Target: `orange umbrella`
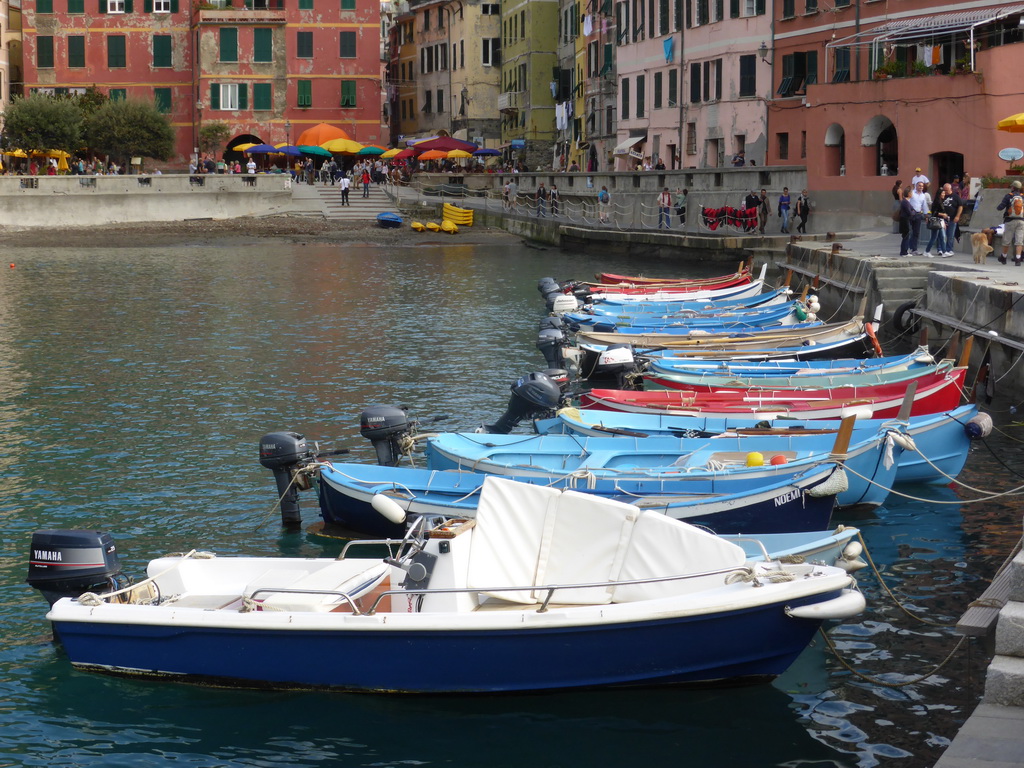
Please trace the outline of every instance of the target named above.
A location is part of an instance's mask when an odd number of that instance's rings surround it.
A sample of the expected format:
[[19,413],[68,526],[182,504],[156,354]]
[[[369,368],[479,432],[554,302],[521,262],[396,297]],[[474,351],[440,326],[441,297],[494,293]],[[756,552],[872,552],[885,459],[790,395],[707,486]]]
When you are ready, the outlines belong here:
[[429,150],[417,156],[419,160],[430,160],[445,159],[449,156],[447,152],[440,150]]
[[295,141],[295,145],[308,145],[319,146],[333,139],[350,139],[351,137],[342,129],[328,124],[320,123],[302,132]]

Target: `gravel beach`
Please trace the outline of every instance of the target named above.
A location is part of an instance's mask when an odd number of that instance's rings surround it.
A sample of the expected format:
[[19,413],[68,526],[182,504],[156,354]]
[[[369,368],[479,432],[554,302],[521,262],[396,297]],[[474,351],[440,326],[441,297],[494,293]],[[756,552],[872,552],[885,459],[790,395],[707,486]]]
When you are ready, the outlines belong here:
[[91,227],[74,226],[24,229],[0,229],[0,243],[8,248],[31,247],[124,247],[215,244],[220,243],[242,244],[270,239],[286,239],[290,242],[389,245],[436,245],[510,243],[521,239],[500,229],[477,227],[462,227],[456,235],[429,232],[417,233],[408,228],[383,229],[373,221],[329,220],[315,217],[281,215],[256,218],[115,224]]

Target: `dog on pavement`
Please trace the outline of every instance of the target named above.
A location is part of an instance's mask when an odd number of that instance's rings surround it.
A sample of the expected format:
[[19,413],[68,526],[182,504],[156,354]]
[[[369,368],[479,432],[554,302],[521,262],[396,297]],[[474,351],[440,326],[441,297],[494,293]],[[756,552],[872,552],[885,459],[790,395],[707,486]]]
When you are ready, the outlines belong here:
[[971,241],[974,259],[974,263],[979,264],[985,264],[987,255],[993,251],[993,247],[988,242],[986,234],[980,232],[971,234]]

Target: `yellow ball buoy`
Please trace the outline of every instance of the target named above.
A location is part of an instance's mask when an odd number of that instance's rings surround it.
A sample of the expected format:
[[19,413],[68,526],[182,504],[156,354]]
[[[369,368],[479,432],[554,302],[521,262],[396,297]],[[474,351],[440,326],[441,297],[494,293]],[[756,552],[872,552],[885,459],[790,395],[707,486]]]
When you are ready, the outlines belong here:
[[746,461],[746,467],[759,467],[764,466],[764,455],[758,452],[751,452],[747,454]]

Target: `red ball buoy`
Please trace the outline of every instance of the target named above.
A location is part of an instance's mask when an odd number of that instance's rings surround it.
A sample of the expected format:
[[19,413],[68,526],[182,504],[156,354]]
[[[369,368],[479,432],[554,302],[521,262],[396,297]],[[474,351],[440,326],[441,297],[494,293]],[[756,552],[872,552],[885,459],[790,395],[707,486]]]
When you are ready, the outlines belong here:
[[783,465],[788,463],[788,459],[783,455],[774,455],[770,460],[770,465]]

